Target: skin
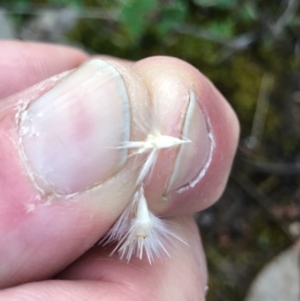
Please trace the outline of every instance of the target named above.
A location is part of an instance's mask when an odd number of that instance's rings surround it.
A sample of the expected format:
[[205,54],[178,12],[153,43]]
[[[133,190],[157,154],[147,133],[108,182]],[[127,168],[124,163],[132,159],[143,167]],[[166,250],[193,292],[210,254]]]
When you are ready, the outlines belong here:
[[[0,62],[0,142],[1,147],[0,160],[0,276],[0,299],[6,301],[22,299],[26,301],[35,300],[104,300],[205,300],[205,291],[207,276],[204,255],[197,227],[192,217],[195,212],[206,208],[217,200],[225,187],[237,144],[238,134],[238,124],[236,116],[224,98],[216,89],[198,70],[181,60],[165,57],[148,58],[134,63],[104,56],[103,59],[113,62],[120,68],[125,68],[129,78],[126,83],[131,89],[135,89],[133,78],[139,77],[151,96],[165,89],[175,91],[172,99],[162,98],[167,103],[171,102],[185,90],[193,86],[200,100],[200,106],[209,118],[216,142],[211,164],[201,181],[193,188],[183,193],[173,195],[170,202],[164,203],[157,201],[161,193],[159,185],[154,179],[147,188],[151,208],[155,213],[169,217],[171,221],[180,225],[176,231],[187,244],[176,243],[171,250],[171,257],[165,256],[149,265],[147,261],[134,258],[129,263],[119,260],[117,255],[109,256],[111,248],[93,247],[100,237],[104,235],[129,202],[128,191],[134,189],[134,183],[129,181],[128,186],[120,185],[117,178],[112,179],[114,185],[125,198],[117,204],[108,206],[109,198],[100,188],[99,193],[103,195],[100,205],[93,201],[83,202],[85,196],[79,196],[77,202],[54,202],[31,214],[20,213],[20,203],[35,194],[33,185],[24,175],[24,170],[17,156],[13,144],[6,133],[11,131],[5,117],[12,115],[12,105],[24,97],[38,98],[41,93],[41,88],[48,89],[55,85],[55,81],[46,81],[49,77],[77,67],[90,58],[86,53],[68,47],[10,41],[1,41],[0,46],[1,51]],[[171,170],[172,163],[159,160],[155,172],[162,170]],[[171,111],[164,123],[168,124],[178,112]],[[32,86],[46,79],[42,86]]]

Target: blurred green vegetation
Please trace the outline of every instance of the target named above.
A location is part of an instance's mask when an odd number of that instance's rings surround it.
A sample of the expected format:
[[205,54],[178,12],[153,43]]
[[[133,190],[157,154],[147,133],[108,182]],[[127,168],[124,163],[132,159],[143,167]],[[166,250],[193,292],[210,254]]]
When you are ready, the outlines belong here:
[[[300,19],[298,1],[226,0],[87,0],[39,0],[31,1],[19,0],[9,3],[0,0],[0,4],[9,9],[19,27],[32,16],[30,8],[40,10],[47,8],[57,9],[69,7],[77,11],[79,17],[76,25],[67,34],[69,43],[79,46],[91,53],[101,53],[132,60],[136,60],[153,55],[166,55],[178,57],[192,64],[207,76],[226,97],[237,113],[241,124],[241,138],[237,157],[228,187],[220,203],[198,217],[200,228],[204,229],[203,236],[210,272],[210,288],[207,300],[220,301],[241,301],[254,276],[267,261],[293,241],[293,237],[287,232],[287,225],[292,222],[292,218],[281,219],[271,214],[274,205],[284,208],[288,204],[299,204],[299,194],[300,172],[289,167],[299,165],[300,130],[296,127],[300,124],[299,98],[298,100],[300,52],[299,35]],[[263,78],[267,73],[272,79],[272,86],[264,86]],[[258,102],[265,103],[266,114],[258,107]],[[102,12],[98,15],[88,16],[93,10]],[[208,215],[213,222],[205,222]],[[255,125],[254,119],[261,120]]]
[[[292,32],[296,33],[299,27],[299,15],[292,15],[279,34],[274,33],[275,29],[270,29],[276,22],[276,17],[281,18],[277,8],[282,1],[273,1],[272,4],[259,1],[243,1],[221,0],[210,1],[202,0],[189,1],[183,0],[162,1],[156,0],[123,0],[107,2],[88,0],[83,5],[100,6],[111,16],[111,20],[81,19],[76,27],[69,34],[70,40],[82,43],[92,51],[98,53],[103,53],[128,59],[135,60],[154,55],[168,55],[178,57],[191,63],[208,76],[227,98],[236,111],[241,121],[242,131],[242,138],[246,138],[250,134],[262,77],[265,72],[273,74],[278,82],[289,72],[298,70],[299,64],[299,56],[294,54],[294,39]],[[278,132],[282,125],[282,102],[280,98],[276,104],[274,98],[274,108],[271,107],[267,117],[266,130],[272,142],[276,138],[276,150],[280,158],[292,156],[298,151],[299,145],[291,134],[290,143],[285,143],[289,133],[285,132],[280,142]],[[80,5],[77,0],[73,4]],[[278,92],[274,89],[274,96]]]

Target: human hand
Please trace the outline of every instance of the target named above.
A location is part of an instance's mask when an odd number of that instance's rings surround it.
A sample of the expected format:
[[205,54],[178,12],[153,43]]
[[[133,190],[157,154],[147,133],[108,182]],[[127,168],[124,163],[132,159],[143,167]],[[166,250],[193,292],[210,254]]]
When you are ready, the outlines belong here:
[[[209,206],[218,199],[225,186],[237,144],[238,124],[235,115],[225,100],[206,78],[190,65],[177,59],[164,57],[149,58],[133,63],[107,57],[101,57],[111,63],[112,81],[104,81],[101,75],[103,62],[99,60],[86,64],[77,71],[58,76],[53,76],[75,68],[91,58],[80,51],[65,47],[19,42],[0,42],[0,214],[0,300],[54,300],[58,301],[71,300],[204,300],[207,277],[204,255],[195,223],[192,214]],[[166,255],[156,259],[151,266],[146,259],[132,258],[129,263],[119,260],[118,254],[109,255],[112,249],[94,245],[107,231],[129,203],[136,188],[135,181],[138,175],[134,157],[126,160],[127,154],[113,146],[119,145],[125,127],[129,122],[120,101],[129,99],[131,118],[131,139],[141,136],[141,123],[149,113],[150,103],[154,102],[161,112],[162,130],[176,137],[180,136],[184,111],[190,91],[194,91],[202,111],[191,120],[191,127],[195,140],[193,144],[198,151],[188,158],[184,158],[166,200],[162,201],[161,197],[172,174],[176,159],[176,150],[162,151],[146,189],[147,198],[151,209],[157,216],[166,216],[181,227],[176,227],[177,234],[188,244],[175,243],[169,251],[170,257]],[[99,100],[105,96],[111,101],[103,107]],[[39,85],[27,88],[43,80]],[[124,83],[128,94],[124,93]],[[184,185],[185,189],[177,190]]]

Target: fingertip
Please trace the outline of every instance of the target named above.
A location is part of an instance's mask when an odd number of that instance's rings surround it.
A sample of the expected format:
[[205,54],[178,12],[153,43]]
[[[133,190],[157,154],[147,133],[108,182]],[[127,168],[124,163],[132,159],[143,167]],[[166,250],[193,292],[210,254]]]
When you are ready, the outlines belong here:
[[[162,131],[178,136],[183,133],[185,119],[181,117],[188,111],[188,101],[192,90],[195,95],[200,111],[192,120],[191,129],[195,131],[193,138],[194,149],[198,151],[198,156],[192,156],[193,152],[186,154],[184,163],[179,170],[177,177],[181,177],[184,173],[188,174],[193,178],[183,177],[187,183],[181,182],[182,186],[175,185],[175,189],[169,192],[164,203],[157,195],[161,193],[165,195],[165,186],[173,172],[178,154],[165,156],[163,160],[157,159],[160,170],[147,190],[151,205],[154,210],[163,214],[171,215],[195,212],[203,209],[209,206],[219,198],[225,187],[229,174],[236,149],[239,133],[239,125],[236,115],[226,100],[211,82],[200,72],[196,68],[185,62],[176,58],[158,56],[145,59],[136,63],[133,67],[148,88],[152,102],[157,103],[161,109],[160,116],[162,123]],[[206,123],[199,123],[202,114]],[[185,173],[184,168],[189,168]],[[204,150],[209,147],[209,151]]]

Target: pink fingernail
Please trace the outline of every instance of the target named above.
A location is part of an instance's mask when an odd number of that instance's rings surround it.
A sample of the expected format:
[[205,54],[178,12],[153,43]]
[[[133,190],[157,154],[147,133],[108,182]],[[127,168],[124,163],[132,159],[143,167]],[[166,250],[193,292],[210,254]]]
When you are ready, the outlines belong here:
[[202,111],[200,108],[194,91],[189,91],[189,103],[184,122],[182,134],[184,139],[188,139],[192,143],[182,144],[180,147],[174,166],[173,170],[166,189],[166,194],[187,184],[194,180],[200,173],[208,159],[210,151],[211,139],[210,139],[206,121]]
[[20,128],[20,138],[23,155],[28,171],[40,189],[46,193],[52,191],[62,194],[72,194],[92,187],[104,181],[121,169],[127,159],[127,150],[117,148],[124,141],[128,141],[130,132],[130,112],[127,91],[122,77],[114,67],[106,62],[98,59],[94,59],[84,64],[70,74],[61,82],[30,105],[22,114]]

